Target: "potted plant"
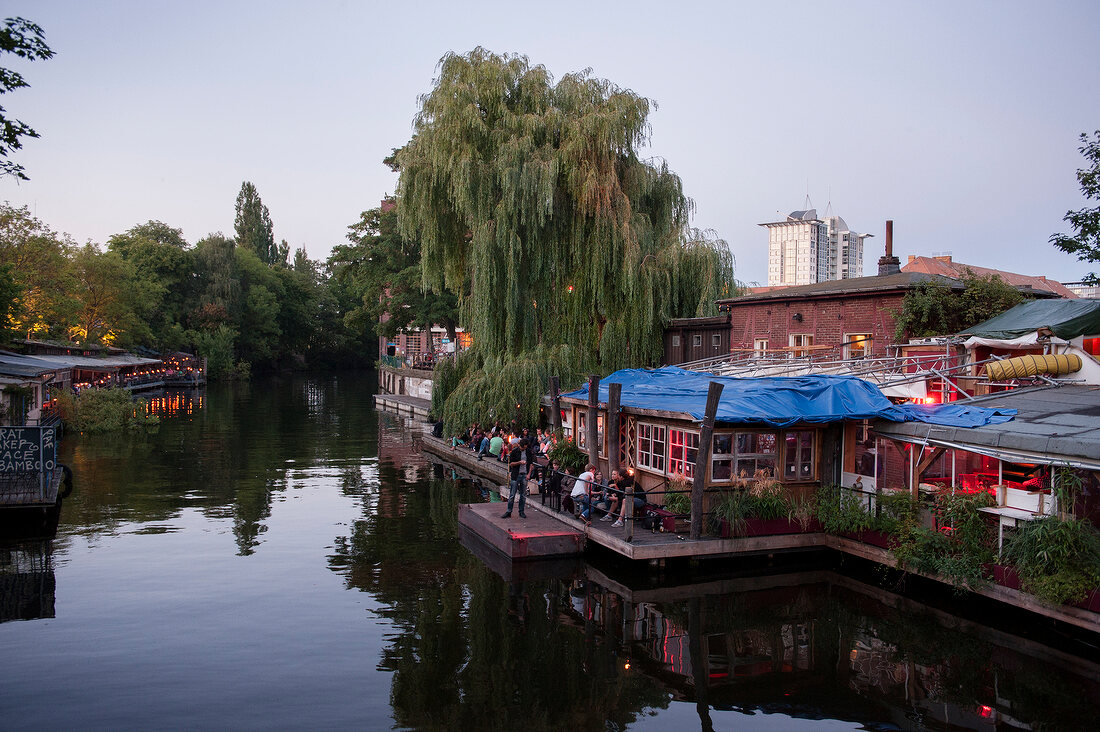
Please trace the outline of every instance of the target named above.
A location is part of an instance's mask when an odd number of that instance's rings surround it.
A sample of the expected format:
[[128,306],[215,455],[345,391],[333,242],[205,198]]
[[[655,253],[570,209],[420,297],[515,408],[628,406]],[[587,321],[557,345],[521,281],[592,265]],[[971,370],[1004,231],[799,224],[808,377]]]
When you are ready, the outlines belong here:
[[823,530],[828,533],[871,543],[885,547],[887,537],[874,530],[875,518],[864,505],[862,498],[858,493],[838,485],[820,487],[816,496],[816,516]]
[[1067,603],[1083,605],[1094,611],[1100,611],[1100,542],[1100,532],[1083,520],[1048,517],[1023,523],[1004,547],[1004,555],[1010,565],[1018,572],[1021,589],[1052,605]]
[[720,501],[715,511],[718,518],[728,524],[730,536],[756,536],[795,533],[799,533],[808,529],[813,517],[802,501],[797,508],[793,505],[786,487],[766,469],[760,469],[750,478],[742,476],[737,487],[727,492]]
[[667,491],[664,497],[664,509],[676,515],[676,531],[681,532],[690,524],[691,506],[691,499],[690,494],[691,480],[682,474],[675,474],[670,476]]

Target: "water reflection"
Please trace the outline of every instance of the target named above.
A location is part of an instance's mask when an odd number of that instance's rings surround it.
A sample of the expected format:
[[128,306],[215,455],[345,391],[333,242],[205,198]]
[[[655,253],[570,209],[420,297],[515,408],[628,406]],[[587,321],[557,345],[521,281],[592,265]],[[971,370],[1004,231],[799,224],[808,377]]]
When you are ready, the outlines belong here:
[[50,540],[35,540],[9,546],[0,546],[0,622],[51,618],[55,616],[56,583],[52,561],[52,544]]
[[197,508],[211,519],[230,518],[239,554],[252,555],[262,542],[274,501],[281,499],[297,469],[323,465],[340,472],[351,492],[377,479],[373,466],[379,415],[371,409],[370,375],[359,377],[301,377],[259,384],[212,385],[206,390],[171,391],[153,398],[149,407],[166,417],[154,433],[95,436],[70,435],[63,439],[61,460],[73,468],[76,499],[65,503],[65,519],[74,532],[90,536],[117,531],[168,531],[179,525],[182,512]]
[[637,575],[636,569],[564,561],[513,564],[465,538],[468,551],[454,551],[457,502],[480,500],[479,488],[438,465],[430,478],[412,480],[396,461],[382,460],[379,508],[354,521],[347,536],[337,537],[329,567],[345,576],[348,588],[368,592],[383,603],[380,612],[398,631],[385,645],[380,666],[394,673],[391,699],[397,724],[411,728],[531,726],[531,719],[543,719],[546,730],[570,727],[621,729],[687,702],[702,730],[731,715],[742,722],[756,715],[784,715],[788,725],[835,719],[868,728],[991,729],[1006,725],[1036,728],[1082,728],[1100,711],[1100,665],[998,631],[973,626],[910,600],[827,569],[777,572],[774,567],[732,576]]
[[[55,542],[17,544],[0,552],[0,619],[51,618],[47,623],[0,623],[0,646],[22,672],[0,689],[0,707],[43,728],[161,728],[168,719],[190,727],[273,728],[287,725],[371,729],[699,729],[817,727],[980,729],[997,727],[1087,728],[1099,711],[1098,664],[993,629],[959,620],[821,565],[739,566],[738,572],[710,573],[708,569],[627,567],[601,560],[510,564],[462,536],[456,519],[458,503],[483,500],[484,488],[424,459],[418,448],[423,425],[374,411],[368,381],[341,376],[209,388],[203,409],[165,421],[154,435],[65,439],[77,483]],[[81,680],[59,698],[36,681],[60,667]]]
[[[563,583],[558,592],[574,600],[567,611],[575,618],[592,622],[629,652],[635,667],[670,684],[679,700],[705,700],[710,707],[741,712],[781,713],[807,719],[841,719],[868,725],[886,724],[951,729],[993,729],[1003,724],[1035,728],[1084,729],[1095,716],[1100,695],[1100,665],[990,629],[968,627],[964,633],[957,619],[837,573],[821,570],[703,582],[696,588],[682,586],[633,592],[589,566],[585,578]],[[583,584],[583,606],[576,606],[578,581]]]
[[200,389],[169,389],[157,392],[139,394],[138,397],[146,401],[146,413],[163,418],[173,418],[190,417],[202,409],[206,394]]

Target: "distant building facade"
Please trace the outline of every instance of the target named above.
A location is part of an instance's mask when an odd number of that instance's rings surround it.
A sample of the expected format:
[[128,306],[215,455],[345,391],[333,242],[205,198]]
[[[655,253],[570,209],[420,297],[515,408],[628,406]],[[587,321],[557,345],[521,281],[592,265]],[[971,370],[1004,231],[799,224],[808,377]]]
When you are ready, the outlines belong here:
[[954,278],[962,278],[969,271],[977,276],[984,277],[995,274],[1005,283],[1018,288],[1027,287],[1037,292],[1065,298],[1072,298],[1088,295],[1080,295],[1071,288],[1059,282],[1040,275],[1027,275],[985,267],[956,262],[949,253],[930,257],[909,255],[907,264],[901,268],[903,272],[931,274]]
[[769,255],[768,286],[792,286],[812,284],[825,281],[861,277],[863,272],[863,239],[871,235],[853,232],[840,216],[818,217],[816,209],[791,212],[785,220],[760,224],[769,230]]
[[1100,285],[1088,285],[1081,282],[1067,282],[1063,285],[1072,292],[1079,298],[1100,299]]

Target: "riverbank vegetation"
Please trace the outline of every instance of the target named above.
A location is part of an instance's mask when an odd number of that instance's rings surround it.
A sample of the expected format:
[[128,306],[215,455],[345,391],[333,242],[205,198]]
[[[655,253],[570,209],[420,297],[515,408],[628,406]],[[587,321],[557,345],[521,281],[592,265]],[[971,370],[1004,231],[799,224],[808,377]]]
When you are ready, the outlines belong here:
[[208,358],[208,376],[215,379],[236,378],[285,366],[332,366],[372,363],[376,346],[371,325],[347,317],[363,302],[356,288],[333,274],[343,263],[310,261],[303,247],[291,257],[287,243],[275,244],[269,214],[252,185],[246,181],[238,199],[235,238],[214,232],[192,245],[183,238],[181,230],[159,221],[149,221],[110,237],[105,248],[90,243],[80,246],[32,215],[28,208],[0,204],[0,310],[7,313],[6,336],[167,352],[183,350]]
[[67,390],[54,390],[50,395],[57,400],[59,412],[68,429],[80,432],[94,433],[113,432],[126,429],[143,429],[159,424],[159,417],[148,412],[146,400],[140,398],[134,399],[128,390],[120,388],[88,389],[78,393]]
[[[1006,569],[1019,579],[1019,587],[1049,605],[1084,602],[1100,585],[1100,532],[1090,523],[1067,512],[1021,523],[1006,539],[999,556],[996,521],[979,510],[995,503],[988,493],[966,493],[944,489],[927,498],[917,499],[904,490],[882,492],[868,508],[869,496],[835,486],[824,486],[817,491],[813,512],[808,515],[804,496],[777,482],[755,479],[741,487],[721,491],[714,504],[712,527],[716,535],[750,536],[761,522],[787,520],[803,531],[815,530],[865,541],[890,550],[900,569],[938,577],[962,591],[984,588]],[[1072,506],[1076,497],[1070,487],[1059,492],[1061,505]],[[1071,471],[1062,470],[1057,483],[1069,485]]]

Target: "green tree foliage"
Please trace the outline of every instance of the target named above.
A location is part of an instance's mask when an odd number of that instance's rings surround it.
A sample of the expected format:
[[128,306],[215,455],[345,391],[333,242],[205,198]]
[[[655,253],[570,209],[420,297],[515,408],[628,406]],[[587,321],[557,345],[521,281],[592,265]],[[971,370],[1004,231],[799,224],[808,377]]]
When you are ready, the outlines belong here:
[[152,290],[145,289],[146,282],[139,279],[132,264],[114,252],[102,253],[92,244],[88,244],[74,252],[70,265],[74,287],[73,296],[77,304],[76,315],[69,329],[69,335],[75,342],[130,345],[146,342],[149,334],[148,326],[137,313],[150,310],[150,304],[159,294],[159,288],[154,285]]
[[[1087,167],[1078,169],[1076,175],[1083,194],[1087,200],[1095,202],[1091,207],[1087,206],[1076,211],[1068,211],[1063,220],[1072,226],[1075,231],[1073,235],[1057,234],[1051,235],[1050,242],[1058,249],[1076,255],[1079,260],[1092,263],[1100,262],[1100,130],[1096,130],[1091,140],[1085,132],[1080,135],[1081,146],[1079,150],[1087,162]],[[1088,274],[1082,281],[1092,284],[1100,284],[1100,276],[1093,272]]]
[[[395,204],[391,198],[380,207],[363,212],[359,221],[349,227],[348,239],[352,244],[335,247],[327,262],[334,276],[356,296],[358,304],[345,316],[349,327],[364,330],[373,326],[380,335],[389,338],[404,330],[428,328],[438,325],[447,329],[452,339],[456,337],[458,319],[457,300],[449,291],[433,292],[423,287],[421,269],[421,249],[419,242],[400,235]],[[384,313],[388,318],[380,322]]]
[[[233,241],[220,233],[216,233],[203,238],[195,246],[195,272],[199,296],[198,306],[208,314],[199,318],[205,322],[196,323],[196,327],[212,327],[239,313],[241,297],[240,279],[236,269],[235,245]],[[220,322],[209,322],[210,314],[216,311],[222,313]]]
[[137,314],[149,325],[150,337],[148,345],[165,350],[178,350],[188,344],[183,323],[193,296],[193,279],[194,263],[192,253],[180,230],[158,221],[150,221],[134,227],[122,234],[116,234],[108,240],[108,249],[132,264],[139,287],[147,295],[140,303],[142,310]]
[[462,297],[462,320],[484,352],[515,357],[541,345],[573,345],[585,363],[609,369],[650,363],[660,356],[662,328],[667,317],[710,314],[717,298],[732,286],[732,259],[724,242],[684,235],[691,203],[683,196],[680,180],[666,165],[641,161],[636,150],[646,139],[650,101],[585,72],[567,75],[555,84],[543,66],[531,66],[525,56],[496,55],[479,48],[466,55],[445,56],[433,90],[423,97],[412,140],[395,155],[400,177],[398,210],[403,231],[423,244],[423,282],[437,292],[448,290]]
[[7,264],[0,264],[0,341],[5,341],[17,335],[13,327],[21,306],[20,299],[22,292],[12,273],[11,266]]
[[[0,54],[10,53],[29,61],[50,59],[55,53],[45,44],[43,31],[37,24],[19,17],[6,18],[0,30]],[[9,160],[11,153],[22,148],[22,138],[38,138],[39,134],[35,130],[19,120],[9,118],[4,108],[0,107],[0,169],[0,176],[9,175],[22,180],[28,180],[23,167]],[[11,69],[0,67],[0,95],[29,85],[21,74]]]
[[272,223],[268,209],[263,203],[254,184],[246,180],[242,185],[236,201],[235,229],[237,245],[254,252],[265,264],[286,263],[286,252],[275,244]]
[[[423,98],[412,139],[393,158],[400,173],[398,212],[403,234],[422,243],[422,282],[434,291],[458,294],[462,324],[472,333],[484,368],[496,368],[503,380],[509,360],[528,362],[539,346],[547,355],[571,348],[570,372],[603,371],[654,363],[661,355],[661,329],[670,317],[713,314],[716,298],[729,294],[733,285],[732,257],[723,241],[686,229],[691,205],[683,194],[680,180],[665,164],[639,160],[637,149],[647,138],[650,101],[585,72],[567,75],[555,84],[546,69],[516,55],[495,55],[479,47],[469,54],[444,56],[434,88]],[[501,383],[499,390],[521,404],[533,404],[546,382],[535,384],[530,375],[550,365],[518,367],[516,382]],[[472,404],[464,395],[465,407],[445,413],[448,424],[469,414]],[[469,395],[486,391],[481,386],[462,384],[454,392]]]
[[214,380],[229,380],[235,378],[239,373],[236,367],[235,352],[236,330],[223,322],[210,330],[198,331],[194,336],[197,352],[206,358],[207,370],[207,376]]
[[302,250],[296,254],[294,267],[264,263],[255,252],[220,234],[210,234],[191,248],[178,228],[153,220],[110,237],[107,252],[90,243],[80,248],[22,209],[1,204],[0,215],[0,328],[15,336],[76,341],[126,347],[143,346],[162,351],[188,350],[211,359],[210,375],[236,379],[251,372],[284,366],[364,364],[373,360],[371,341],[349,333],[344,326],[344,313],[356,305],[345,290]]
[[902,339],[947,335],[957,333],[997,315],[1027,299],[1021,291],[1007,284],[996,274],[978,276],[968,269],[961,279],[962,289],[952,286],[941,280],[931,280],[920,283],[905,294],[900,311],[896,312],[896,339]]
[[27,207],[15,208],[3,202],[0,206],[0,265],[6,265],[20,291],[19,308],[11,315],[10,328],[23,337],[65,336],[77,305],[71,296],[74,288],[67,260],[76,249],[71,240],[58,234],[32,215]]

